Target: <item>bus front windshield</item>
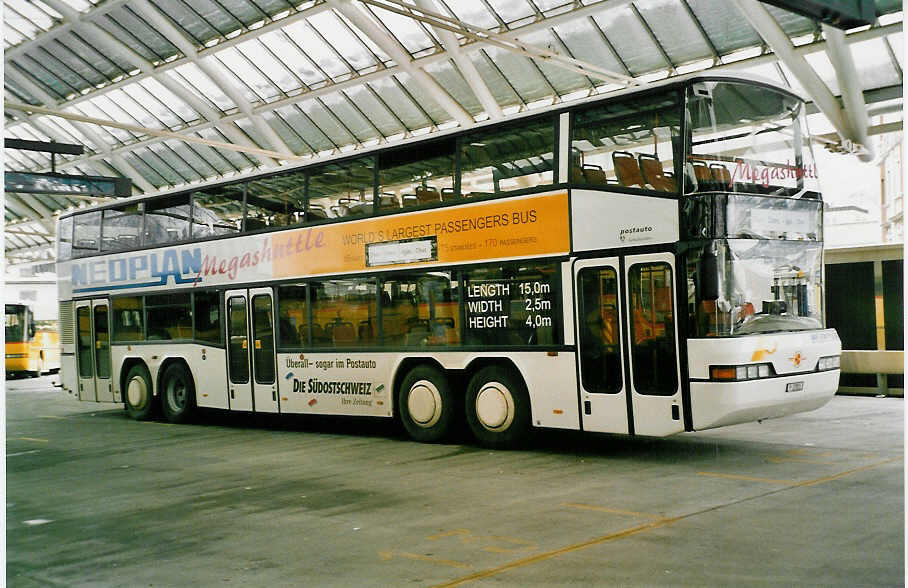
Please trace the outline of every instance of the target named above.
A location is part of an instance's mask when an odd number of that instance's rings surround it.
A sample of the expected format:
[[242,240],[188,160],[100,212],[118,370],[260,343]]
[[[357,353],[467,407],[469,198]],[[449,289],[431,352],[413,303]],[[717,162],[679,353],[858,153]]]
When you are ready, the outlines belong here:
[[8,343],[19,343],[25,341],[26,327],[26,307],[19,305],[5,305],[5,341]]
[[690,129],[690,143],[685,167],[686,175],[685,189],[687,193],[708,191],[741,192],[797,198],[816,197],[819,191],[816,167],[811,151],[803,101],[789,94],[765,86],[722,81],[694,83],[689,89],[687,104],[687,122]]
[[713,241],[687,254],[688,289],[691,330],[695,337],[738,336],[772,332],[820,329],[824,324],[822,277],[822,243],[755,239],[729,239]]

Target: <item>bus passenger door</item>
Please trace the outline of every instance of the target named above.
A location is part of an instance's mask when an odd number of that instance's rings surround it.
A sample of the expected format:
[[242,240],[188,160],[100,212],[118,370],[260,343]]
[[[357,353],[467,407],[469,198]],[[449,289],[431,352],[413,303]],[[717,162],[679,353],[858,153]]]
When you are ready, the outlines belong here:
[[627,343],[630,373],[630,391],[635,434],[665,436],[684,430],[677,329],[677,313],[674,308],[675,299],[674,286],[674,257],[670,252],[645,255],[629,256],[624,259],[627,318]]
[[576,317],[581,410],[583,429],[587,431],[629,433],[627,398],[627,388],[624,375],[624,344],[621,327],[622,310],[619,293],[619,278],[620,274],[618,258],[591,260],[578,260],[574,266],[577,302],[577,313]]
[[250,290],[232,290],[225,293],[227,324],[227,346],[229,401],[231,410],[266,412],[278,412],[275,376],[273,313],[273,301],[270,287]]
[[89,400],[101,402],[112,402],[121,400],[114,397],[110,380],[111,368],[109,318],[108,302],[105,298],[101,300],[85,301],[76,303],[77,339],[77,356],[80,400]]
[[277,394],[276,371],[274,315],[273,308],[273,297],[271,288],[259,288],[249,290],[251,316],[252,342],[251,348],[253,372],[253,388],[254,404],[256,412],[279,412]]

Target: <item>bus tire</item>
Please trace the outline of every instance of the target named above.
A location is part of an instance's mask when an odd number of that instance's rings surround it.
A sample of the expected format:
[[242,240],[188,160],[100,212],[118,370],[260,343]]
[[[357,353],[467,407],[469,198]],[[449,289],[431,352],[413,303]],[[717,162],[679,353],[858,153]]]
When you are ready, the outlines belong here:
[[136,364],[131,367],[126,376],[124,388],[124,400],[128,415],[135,420],[144,421],[153,419],[156,415],[157,409],[157,400],[154,396],[149,372],[143,364]]
[[439,442],[446,438],[451,431],[456,414],[455,404],[448,379],[442,371],[435,367],[427,365],[421,365],[412,369],[404,378],[398,391],[398,408],[401,420],[409,436],[414,440],[427,443]]
[[194,414],[196,405],[194,384],[192,376],[184,365],[180,363],[172,363],[165,369],[161,381],[161,401],[164,415],[168,422],[179,424],[189,422]]
[[528,437],[531,426],[531,413],[528,393],[522,378],[511,369],[493,365],[481,368],[470,380],[467,390],[466,403],[466,416],[468,425],[473,435],[481,445],[491,448],[508,448],[517,446]]

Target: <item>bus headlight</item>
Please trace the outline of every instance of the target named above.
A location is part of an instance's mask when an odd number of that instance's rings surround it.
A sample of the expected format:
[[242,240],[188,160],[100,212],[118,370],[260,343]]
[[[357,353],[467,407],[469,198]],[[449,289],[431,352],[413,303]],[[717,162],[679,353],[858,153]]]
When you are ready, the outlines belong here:
[[10,359],[28,358],[28,354],[24,354],[20,353],[17,354],[15,353],[11,354],[6,354],[5,358]]
[[762,364],[754,364],[735,366],[710,366],[710,379],[714,381],[740,381],[753,380],[772,377],[775,373],[770,363],[764,363]]
[[823,371],[836,369],[840,369],[840,356],[828,356],[826,357],[821,357],[818,362],[817,369],[819,371]]

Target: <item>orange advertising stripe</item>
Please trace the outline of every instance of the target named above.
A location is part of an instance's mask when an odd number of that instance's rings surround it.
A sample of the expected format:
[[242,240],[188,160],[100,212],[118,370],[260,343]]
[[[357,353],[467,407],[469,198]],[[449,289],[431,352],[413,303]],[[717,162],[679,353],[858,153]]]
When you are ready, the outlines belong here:
[[275,278],[369,270],[366,257],[367,244],[437,239],[434,259],[423,259],[409,263],[386,263],[371,265],[373,269],[421,265],[452,264],[475,261],[563,254],[570,250],[569,216],[567,192],[490,201],[474,204],[307,228],[285,232],[272,236],[273,274]]

